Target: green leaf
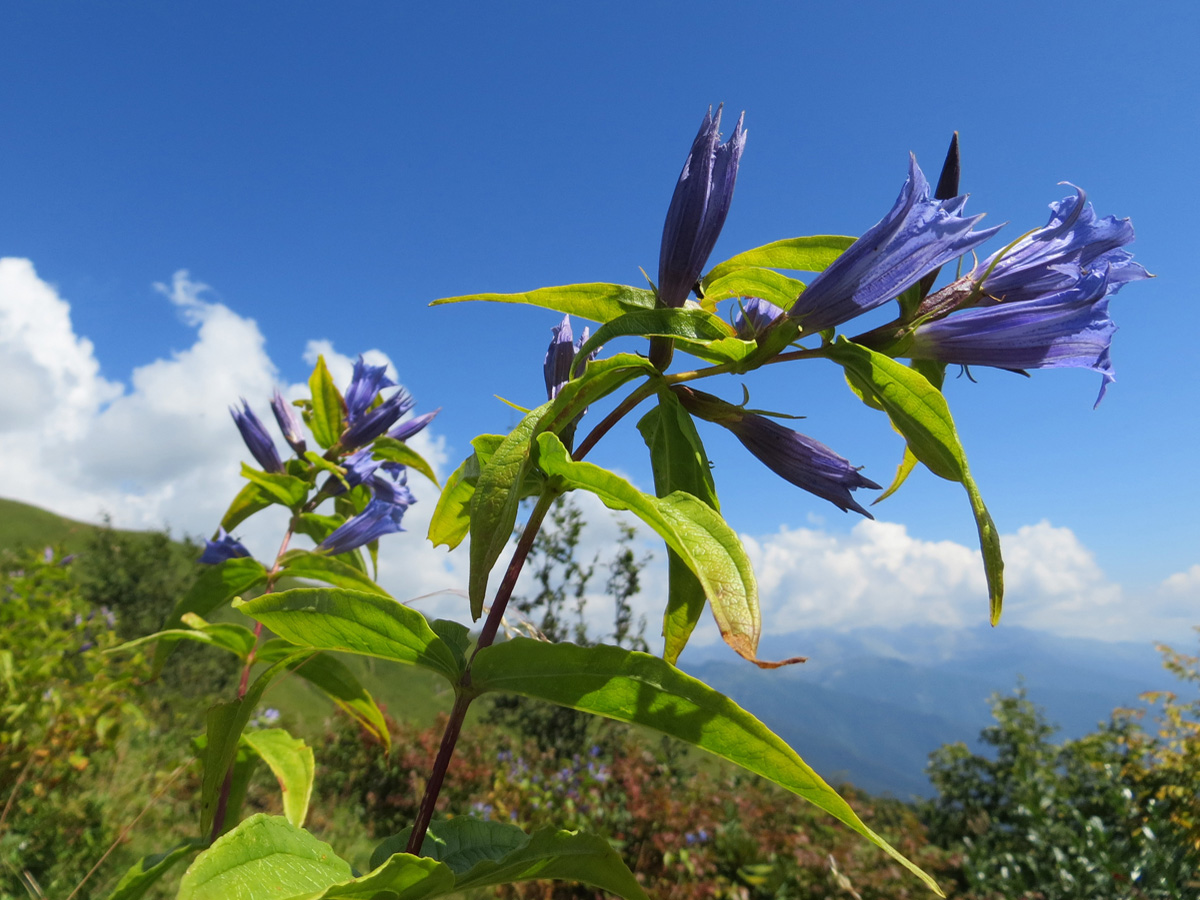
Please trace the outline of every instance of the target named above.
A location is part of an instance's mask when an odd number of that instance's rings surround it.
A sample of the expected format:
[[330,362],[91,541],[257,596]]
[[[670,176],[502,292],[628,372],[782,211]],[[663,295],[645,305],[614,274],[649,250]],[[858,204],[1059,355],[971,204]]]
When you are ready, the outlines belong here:
[[902,461],[898,466],[896,474],[892,482],[882,494],[873,501],[873,506],[893,495],[907,479],[919,461],[906,444]]
[[371,695],[348,667],[335,657],[324,653],[314,653],[295,660],[294,656],[295,646],[282,639],[273,639],[264,643],[256,653],[256,661],[269,665],[289,656],[294,660],[288,664],[291,671],[309,682],[324,693],[341,709],[353,718],[367,731],[383,743],[385,749],[390,751],[390,735],[384,715]]
[[[267,686],[280,674],[287,669],[290,657],[273,665],[258,676],[241,699],[219,704],[209,709],[206,718],[206,742],[203,754],[203,774],[201,796],[201,834],[209,834],[212,829],[222,786],[235,760],[243,731]],[[294,658],[301,656],[298,651]]]
[[[659,391],[659,403],[638,422],[638,428],[650,452],[656,495],[661,498],[675,491],[683,491],[701,500],[714,510],[720,509],[709,461],[692,419],[672,391]],[[703,612],[706,598],[704,588],[686,563],[668,546],[669,592],[663,623],[665,643],[663,657],[672,664],[676,662]]]
[[692,744],[759,775],[812,802],[876,844],[940,894],[935,882],[863,823],[849,805],[810,768],[791,747],[748,712],[714,689],[654,656],[611,646],[582,647],[568,643],[547,643],[524,638],[516,638],[478,651],[472,667],[472,683],[477,690],[508,692],[544,700],[592,714],[647,727]]
[[490,458],[506,437],[502,435],[481,434],[471,441],[475,451],[464,460],[448,478],[443,488],[433,514],[429,529],[428,536],[434,546],[444,545],[451,549],[458,546],[468,533],[470,524],[468,511],[481,468]]
[[243,462],[241,472],[242,476],[258,487],[263,495],[270,496],[274,501],[294,510],[303,504],[307,497],[310,486],[307,481],[289,474],[267,473],[253,468]]
[[308,512],[296,517],[295,524],[295,531],[312,539],[315,543],[319,544],[330,534],[344,523],[345,519],[338,515],[326,515]]
[[455,655],[461,668],[465,670],[467,653],[471,643],[470,632],[466,626],[456,621],[443,619],[437,619],[430,622],[430,629],[447,644]]
[[344,410],[344,401],[333,380],[326,366],[323,356],[319,356],[317,363],[309,380],[309,385],[312,396],[312,411],[308,424],[318,444],[323,448],[327,449],[337,443],[343,430]]
[[230,651],[244,661],[256,642],[253,632],[243,626],[230,623],[207,624],[201,617],[191,613],[185,613],[182,618],[189,628],[183,629],[171,629],[128,641],[112,649],[114,651],[132,649],[144,644],[170,638],[178,640],[191,640]]
[[378,595],[342,589],[311,588],[266,594],[247,602],[235,604],[237,609],[264,624],[278,635],[300,646],[365,655],[423,667],[439,674],[456,684],[462,670],[454,651],[432,631],[424,615],[393,600]]
[[444,298],[433,301],[430,306],[469,301],[480,301],[534,305],[598,322],[607,322],[629,312],[654,308],[656,301],[653,291],[622,285],[601,283],[590,283],[543,288],[523,293],[505,294],[487,293]]
[[630,354],[618,354],[612,357],[590,363],[582,374],[562,387],[557,397],[529,413],[505,439],[481,469],[469,507],[471,540],[470,551],[469,595],[473,619],[478,619],[482,613],[490,572],[512,534],[526,478],[532,469],[531,451],[533,439],[543,431],[554,431],[564,428],[589,405],[639,375],[659,375],[648,359]]
[[269,767],[280,785],[285,816],[290,823],[296,826],[302,826],[306,817],[312,791],[315,770],[313,750],[302,740],[293,737],[284,729],[256,729],[243,734],[242,739]]
[[351,486],[345,476],[345,469],[332,461],[328,460],[311,450],[307,450],[304,454],[304,459],[317,469],[325,472],[341,483],[345,489],[349,490]]
[[699,308],[662,308],[627,313],[603,325],[580,347],[576,359],[582,359],[617,337],[626,336],[658,336],[683,338],[693,341],[709,341],[735,337],[732,327],[717,315],[707,310]]
[[[183,623],[183,616],[189,613],[205,616],[232,598],[266,582],[268,572],[258,561],[250,557],[241,557],[228,560],[210,567],[204,567],[189,592],[178,603],[164,624],[164,630],[174,630]],[[155,676],[160,672],[179,639],[166,638],[157,644],[153,669]]]
[[250,817],[222,836],[193,862],[182,879],[177,900],[262,900],[268,897],[290,898],[309,895],[351,878],[351,866],[335,854],[331,847],[281,817],[258,814]]
[[138,900],[175,865],[196,850],[204,846],[205,842],[198,839],[191,839],[163,853],[146,856],[136,862],[123,876],[107,900]]
[[377,439],[372,446],[374,459],[398,463],[414,469],[426,477],[436,486],[440,486],[432,468],[430,464],[404,442],[386,436]]
[[304,550],[291,550],[283,556],[280,574],[295,578],[314,580],[335,586],[377,594],[384,597],[392,596],[366,575],[364,571],[336,557],[330,557]]
[[758,348],[754,341],[746,341],[736,337],[727,337],[722,339],[703,342],[697,342],[676,338],[675,345],[681,350],[699,358],[718,364],[738,363],[750,356]]
[[319,893],[307,894],[290,900],[423,900],[454,893],[454,875],[447,866],[434,860],[405,854],[395,854],[368,874],[332,886]]
[[1003,566],[998,533],[969,471],[966,458],[945,398],[924,374],[891,358],[839,337],[835,343],[824,348],[827,356],[844,367],[848,379],[868,404],[884,410],[895,428],[905,439],[912,454],[938,476],[963,484],[968,493],[979,534],[989,592],[990,619],[993,625],[999,621],[1003,599]]
[[221,520],[220,527],[228,532],[253,515],[274,504],[274,499],[260,486],[251,482],[244,485],[234,499]]
[[785,276],[771,269],[755,267],[747,267],[734,270],[708,284],[702,304],[705,308],[711,308],[724,300],[735,297],[760,297],[787,311],[805,288],[804,282]]
[[696,576],[703,587],[723,638],[739,655],[762,666],[756,655],[761,625],[756,585],[751,566],[738,537],[719,514],[693,495],[678,490],[660,499],[643,493],[615,474],[589,463],[572,461],[557,436],[547,433],[538,437],[539,454],[538,463],[547,474],[561,478],[571,489],[582,488],[594,493],[608,508],[631,511],[657,532]]
[[717,265],[703,278],[702,283],[706,294],[713,283],[737,269],[750,266],[810,272],[822,272],[857,239],[847,236],[821,235],[780,240],[739,254]]

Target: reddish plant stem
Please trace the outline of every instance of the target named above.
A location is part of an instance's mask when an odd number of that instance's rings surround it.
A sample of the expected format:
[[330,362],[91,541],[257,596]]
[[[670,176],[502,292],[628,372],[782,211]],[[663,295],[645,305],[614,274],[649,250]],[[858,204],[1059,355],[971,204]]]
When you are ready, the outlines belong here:
[[444,731],[440,747],[434,763],[406,849],[407,854],[420,855],[420,851],[435,809],[437,800],[443,783],[469,706],[473,697],[459,692]]

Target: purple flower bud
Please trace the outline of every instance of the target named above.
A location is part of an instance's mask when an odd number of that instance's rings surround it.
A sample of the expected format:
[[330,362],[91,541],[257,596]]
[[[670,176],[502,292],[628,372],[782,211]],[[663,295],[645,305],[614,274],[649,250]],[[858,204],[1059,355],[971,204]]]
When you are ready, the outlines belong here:
[[363,446],[388,431],[399,418],[413,408],[415,401],[405,389],[401,389],[375,408],[358,414],[351,413],[349,425],[341,436],[340,442],[344,448],[350,449]]
[[331,555],[345,553],[370,543],[387,534],[403,531],[401,520],[409,504],[400,502],[391,502],[377,495],[368,504],[362,513],[350,519],[324,539],[315,550]]
[[719,106],[715,119],[709,107],[680,175],[667,212],[661,243],[658,289],[662,305],[674,308],[681,307],[699,278],[718,238],[730,208],[740,159],[748,135],[742,128],[744,116],[740,117],[732,137],[724,144],[720,143],[719,129],[722,110]]
[[441,407],[433,411],[402,422],[386,434],[387,436],[396,440],[404,441],[423,430],[438,414]]
[[215,539],[207,541],[205,549],[199,560],[203,564],[215,565],[230,559],[250,556],[248,549],[242,544],[231,536],[227,534],[223,528],[219,528]]
[[278,425],[287,442],[300,457],[306,452],[306,442],[303,435],[303,427],[294,407],[286,402],[277,389],[271,402],[272,409]]
[[241,398],[243,410],[239,411],[234,407],[230,407],[231,414],[250,452],[264,470],[273,473],[281,473],[285,470],[271,438],[262,423],[253,412],[245,399]]
[[569,315],[566,315],[560,324],[552,328],[552,340],[546,352],[544,363],[544,375],[547,397],[550,401],[554,399],[569,379],[576,352],[576,347],[571,327]]
[[733,322],[733,326],[739,337],[745,340],[755,340],[762,335],[775,320],[785,313],[782,309],[769,301],[755,297],[744,297],[741,302]]

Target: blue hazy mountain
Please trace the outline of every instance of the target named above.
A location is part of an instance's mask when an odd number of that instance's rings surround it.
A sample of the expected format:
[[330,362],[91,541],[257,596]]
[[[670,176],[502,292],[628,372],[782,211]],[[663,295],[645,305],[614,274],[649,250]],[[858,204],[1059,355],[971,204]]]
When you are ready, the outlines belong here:
[[942,744],[961,741],[976,749],[979,731],[991,722],[988,698],[996,692],[1010,694],[1023,682],[1028,695],[1061,730],[1060,738],[1075,738],[1092,730],[1117,707],[1137,705],[1140,692],[1180,687],[1161,667],[1159,654],[1152,645],[1065,638],[1017,628],[982,628],[961,630],[917,628],[897,630],[861,629],[848,633],[814,631],[764,638],[759,648],[762,659],[807,655],[807,663],[766,672],[740,660],[722,645],[688,649],[681,661],[683,668],[727,694],[783,737],[828,781],[848,781],[868,791],[906,797],[933,793],[924,771],[930,753]]

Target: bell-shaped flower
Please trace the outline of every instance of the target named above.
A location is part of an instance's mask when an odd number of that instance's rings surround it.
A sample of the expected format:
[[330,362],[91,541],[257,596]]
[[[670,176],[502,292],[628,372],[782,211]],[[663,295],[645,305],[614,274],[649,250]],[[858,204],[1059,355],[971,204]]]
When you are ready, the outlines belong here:
[[552,401],[569,379],[577,348],[574,341],[569,315],[566,315],[560,324],[552,328],[552,339],[546,353],[543,367],[547,398]]
[[243,409],[239,411],[236,407],[230,407],[230,412],[245,443],[253,456],[264,470],[273,473],[280,473],[284,471],[283,464],[273,443],[263,424],[253,412],[245,399],[241,398]]
[[199,559],[200,564],[216,565],[229,559],[251,556],[249,550],[241,543],[225,532],[224,528],[219,528],[216,539],[207,541],[204,552]]
[[675,308],[682,306],[700,276],[718,238],[731,205],[740,157],[744,148],[747,134],[742,127],[744,116],[740,117],[732,137],[724,145],[720,141],[721,108],[713,118],[711,107],[706,114],[680,175],[668,209],[661,242],[658,287],[660,300],[664,306]]
[[1134,230],[1129,219],[1118,219],[1114,216],[1098,218],[1083,189],[1076,188],[1076,194],[1050,204],[1051,215],[1047,225],[1032,232],[978,264],[970,275],[960,281],[976,283],[976,305],[1027,301],[1062,291],[1076,284],[1086,272],[1107,268],[1108,293],[1114,293],[1123,283],[1150,277],[1143,267],[1132,261],[1132,255],[1121,248],[1135,240]]
[[350,414],[348,426],[339,440],[343,448],[351,449],[363,446],[388,431],[400,417],[411,410],[415,405],[415,400],[404,388],[400,388],[397,392],[377,406],[364,412]]
[[278,425],[287,442],[300,457],[306,452],[306,445],[302,423],[293,406],[285,401],[280,392],[276,388],[271,404],[274,415]]
[[433,411],[402,422],[386,434],[395,440],[404,441],[423,430],[436,416],[440,412],[440,408]]
[[891,211],[854,243],[808,285],[787,313],[809,334],[839,325],[896,297],[930,271],[976,248],[999,230],[999,226],[974,232],[973,226],[982,216],[966,217],[961,214],[967,199],[965,195],[942,201],[931,199],[929,185],[914,158],[910,156],[909,175]]
[[370,407],[382,389],[396,385],[386,374],[386,366],[373,366],[366,364],[361,354],[354,365],[351,383],[348,387],[345,396],[348,419],[353,422]]
[[915,359],[929,359],[949,364],[990,366],[1015,370],[1068,367],[1092,369],[1103,376],[1097,406],[1114,377],[1110,359],[1110,346],[1116,327],[1108,313],[1108,299],[1114,289],[1107,266],[1093,270],[1067,289],[1028,300],[995,304],[966,310],[917,326],[907,344],[897,347],[897,355]]
[[738,337],[748,341],[756,339],[762,335],[775,320],[785,313],[781,308],[767,300],[755,297],[746,297],[741,299],[738,311],[732,323]]
[[[404,530],[401,525],[402,518],[410,503],[400,501],[400,491],[378,491],[360,515],[353,517],[326,537],[315,551],[335,555],[348,552],[372,542],[387,534],[396,533]],[[403,494],[411,498],[405,487]]]
[[853,499],[850,492],[859,488],[880,489],[879,485],[861,475],[859,469],[824,444],[779,424],[765,416],[749,412],[706,393],[687,388],[675,388],[676,395],[689,412],[730,430],[746,448],[770,469],[785,480],[833,504],[844,511],[853,510],[869,518],[874,517]]

